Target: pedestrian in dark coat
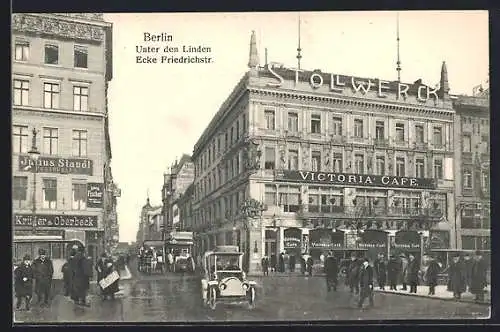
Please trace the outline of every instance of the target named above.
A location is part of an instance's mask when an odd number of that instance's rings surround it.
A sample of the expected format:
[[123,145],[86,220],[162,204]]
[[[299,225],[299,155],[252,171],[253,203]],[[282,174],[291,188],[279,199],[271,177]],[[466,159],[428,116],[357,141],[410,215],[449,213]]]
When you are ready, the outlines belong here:
[[397,281],[399,273],[400,264],[397,260],[393,255],[391,255],[388,264],[387,269],[387,273],[388,279],[390,286],[390,290],[397,290]]
[[336,258],[331,251],[330,251],[325,259],[324,268],[326,277],[327,289],[328,293],[332,288],[335,292],[337,288],[338,278],[338,262]]
[[358,305],[359,308],[362,308],[364,302],[367,297],[369,298],[369,305],[372,306],[374,305],[373,292],[373,270],[369,263],[368,259],[364,259],[359,271],[359,289],[360,293]]
[[33,289],[33,285],[34,273],[31,264],[31,258],[29,255],[25,255],[21,264],[16,268],[14,272],[15,277],[14,279],[15,293],[17,300],[16,309],[20,311],[23,300],[25,300],[25,309],[30,311],[30,305],[32,297]]
[[410,286],[410,293],[417,293],[418,278],[419,268],[419,264],[414,255],[413,254],[409,254],[409,260],[407,270],[408,279],[408,283]]
[[359,292],[359,281],[360,261],[355,257],[357,256],[351,256],[351,262],[349,263],[347,275],[348,283],[350,290],[351,293],[358,294]]
[[[114,263],[112,259],[113,258],[108,257],[104,259],[103,263],[102,278],[106,278],[107,277],[111,274],[116,271],[117,273],[117,268]],[[107,287],[103,289],[101,287],[101,294],[102,292],[103,299],[109,298],[114,299],[115,293],[119,292],[119,279],[115,281],[112,284]]]
[[438,275],[441,269],[439,265],[435,259],[431,255],[427,270],[426,271],[426,276],[427,284],[429,287],[429,291],[428,295],[435,295],[435,288],[437,284],[438,279]]
[[404,254],[401,254],[400,257],[399,277],[402,286],[401,290],[407,291],[408,277],[408,260]]
[[84,255],[84,248],[73,247],[74,254],[69,263],[72,275],[71,299],[78,305],[89,306],[86,300],[87,293],[89,289],[90,285],[90,279],[92,275],[92,270],[89,271],[89,264],[86,257]]
[[307,259],[306,263],[307,267],[307,271],[309,276],[312,276],[313,270],[312,272],[314,262],[312,257],[310,255]]
[[290,272],[294,272],[295,270],[296,259],[295,255],[290,255],[289,258],[289,266]]
[[463,263],[461,261],[459,256],[453,257],[453,261],[450,265],[448,271],[448,277],[450,281],[451,290],[455,299],[460,299],[462,294],[466,289],[466,282],[465,269]]
[[466,254],[464,258],[465,276],[467,289],[472,293],[471,291],[472,275],[472,270],[474,262],[474,261],[469,254]]
[[301,270],[301,274],[304,275],[305,275],[306,269],[306,260],[305,255],[301,255],[300,260]]
[[65,262],[62,267],[61,269],[62,275],[63,273],[64,291],[64,296],[70,296],[71,284],[71,272],[70,267],[68,262]]
[[276,256],[275,254],[271,254],[270,260],[270,264],[271,272],[276,272],[277,264]]
[[475,255],[471,273],[471,285],[470,289],[471,293],[475,295],[475,301],[480,302],[484,301],[484,289],[487,284],[487,265],[482,256],[481,252],[477,251]]
[[267,256],[264,256],[261,261],[262,268],[263,272],[263,275],[268,276],[269,274],[269,260]]
[[285,265],[284,258],[285,260],[284,253],[281,253],[279,256],[279,264],[278,262],[279,266],[278,271],[282,273],[285,272]]
[[380,289],[384,291],[385,287],[387,276],[387,264],[385,260],[384,254],[379,254],[377,259],[374,263],[375,270],[377,278],[377,282]]
[[41,303],[43,301],[44,306],[49,304],[50,292],[52,285],[52,280],[54,271],[52,261],[47,257],[44,249],[40,248],[39,251],[39,257],[34,260],[33,266],[33,270],[35,278],[35,291],[37,295],[37,303]]

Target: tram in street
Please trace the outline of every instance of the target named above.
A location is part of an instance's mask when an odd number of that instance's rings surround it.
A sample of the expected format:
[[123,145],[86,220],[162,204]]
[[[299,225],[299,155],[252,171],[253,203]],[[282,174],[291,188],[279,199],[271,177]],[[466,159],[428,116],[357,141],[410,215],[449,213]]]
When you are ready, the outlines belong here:
[[167,271],[166,263],[165,246],[163,241],[159,240],[145,240],[139,254],[138,267],[138,271],[148,274],[163,274]]
[[63,275],[61,270],[63,265],[67,260],[72,247],[76,244],[81,247],[85,246],[79,239],[65,239],[61,236],[51,235],[44,236],[34,235],[13,236],[13,270],[21,263],[23,258],[26,254],[30,255],[33,260],[38,256],[38,249],[45,249],[47,255],[52,261],[54,269],[53,279],[63,279]]
[[165,247],[167,256],[169,252],[172,253],[174,259],[173,264],[173,272],[179,272],[183,273],[186,272],[190,273],[194,273],[196,269],[196,265],[194,259],[192,255],[194,243],[193,238],[193,232],[171,232],[169,236],[165,242]]

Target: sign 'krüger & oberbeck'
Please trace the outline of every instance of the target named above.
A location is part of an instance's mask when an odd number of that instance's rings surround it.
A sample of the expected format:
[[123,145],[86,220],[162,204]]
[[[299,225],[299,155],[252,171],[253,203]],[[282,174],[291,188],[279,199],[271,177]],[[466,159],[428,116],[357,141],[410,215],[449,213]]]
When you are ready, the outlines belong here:
[[[384,98],[389,96],[385,93],[391,90],[396,91],[398,97],[407,98],[411,87],[415,89],[417,100],[424,102],[433,99],[436,103],[439,99],[438,95],[439,87],[431,88],[427,85],[421,84],[411,86],[407,84],[399,82],[391,82],[378,79],[362,79],[354,77],[335,74],[326,74],[329,75],[329,90],[334,93],[342,94],[345,88],[350,88],[355,92],[359,92],[366,94],[370,91],[376,91],[379,98]],[[282,70],[290,70],[295,72],[295,85],[304,78],[298,76],[305,70],[295,68],[273,67],[281,64],[270,62],[265,69],[278,81],[271,83],[267,83],[267,86],[277,88],[282,86],[285,80],[278,72],[278,68]],[[311,88],[318,89],[324,85],[324,73],[316,72],[312,72],[308,78]],[[391,89],[391,83],[393,86]]]

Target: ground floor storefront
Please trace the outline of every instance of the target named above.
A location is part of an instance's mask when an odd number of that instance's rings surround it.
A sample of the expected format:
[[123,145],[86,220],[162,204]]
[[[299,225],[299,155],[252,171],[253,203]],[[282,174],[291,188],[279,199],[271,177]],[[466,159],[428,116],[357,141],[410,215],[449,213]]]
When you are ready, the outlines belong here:
[[320,262],[321,255],[326,255],[330,250],[341,261],[350,259],[352,255],[359,257],[366,257],[373,262],[379,254],[383,254],[387,259],[390,255],[399,256],[412,254],[419,261],[424,254],[436,249],[442,249],[450,248],[449,229],[413,230],[375,229],[357,230],[325,227],[321,225],[305,224],[298,220],[280,220],[277,224],[276,219],[262,218],[241,225],[237,223],[231,226],[223,227],[199,234],[196,246],[201,253],[213,249],[218,245],[236,245],[245,254],[244,267],[250,273],[262,273],[262,259],[265,255],[269,260],[270,266],[278,268],[281,259],[287,271],[300,270],[301,266],[301,256],[310,255],[316,264]]

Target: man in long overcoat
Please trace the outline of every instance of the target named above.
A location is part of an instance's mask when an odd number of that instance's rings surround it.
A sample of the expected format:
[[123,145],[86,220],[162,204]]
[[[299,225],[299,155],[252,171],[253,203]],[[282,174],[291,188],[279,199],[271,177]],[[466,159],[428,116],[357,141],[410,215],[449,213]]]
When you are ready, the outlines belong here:
[[429,287],[429,291],[428,295],[435,295],[435,288],[437,284],[438,279],[438,275],[441,269],[439,265],[433,256],[430,256],[430,260],[426,272],[426,277],[427,283]]
[[359,271],[361,263],[360,262],[357,258],[355,254],[351,254],[351,260],[348,267],[347,276],[348,283],[350,290],[351,293],[359,294]]
[[360,308],[362,308],[364,302],[367,297],[369,298],[369,305],[372,306],[374,305],[373,292],[373,270],[369,263],[368,259],[365,258],[360,268],[359,273],[359,286],[360,292],[358,306]]
[[76,246],[71,250],[75,250],[74,254],[69,263],[72,274],[72,280],[71,299],[78,305],[89,306],[86,300],[87,293],[89,289],[90,285],[90,279],[92,275],[92,270],[89,271],[89,264],[84,254],[84,248]]
[[391,255],[388,264],[387,269],[387,273],[388,279],[390,286],[390,290],[397,290],[397,281],[399,272],[400,264],[397,260],[393,255]]
[[52,261],[47,257],[44,249],[40,248],[39,251],[39,257],[35,259],[33,264],[33,268],[35,279],[35,291],[37,295],[37,302],[41,303],[43,299],[43,302],[44,305],[48,306],[48,302],[50,297],[50,292],[52,284],[53,273],[54,273]]
[[410,286],[410,293],[417,293],[418,278],[419,268],[419,263],[413,254],[409,254],[409,260],[407,270],[408,279],[408,283]]
[[336,258],[331,251],[330,251],[325,259],[324,266],[325,274],[326,276],[327,290],[329,293],[332,288],[335,292],[337,288],[338,278],[338,262]]
[[374,266],[377,278],[377,282],[380,289],[384,291],[385,287],[387,276],[387,267],[384,254],[383,253],[379,253],[377,259],[374,263]]
[[15,269],[14,274],[15,297],[17,298],[16,309],[20,311],[23,300],[25,300],[25,309],[30,311],[30,304],[32,296],[33,290],[33,283],[34,275],[33,270],[31,264],[31,258],[29,255],[25,255],[21,264]]
[[455,299],[460,299],[462,293],[466,292],[466,279],[465,268],[463,263],[459,255],[458,255],[454,257],[453,256],[453,260],[448,269],[448,276],[450,283],[451,290]]
[[487,265],[482,256],[481,252],[477,251],[474,257],[474,261],[472,266],[471,279],[471,284],[470,289],[471,293],[475,294],[475,301],[480,302],[484,301],[484,289],[487,284]]
[[269,274],[269,260],[266,254],[262,259],[261,262],[262,267],[263,275],[268,276]]
[[401,254],[400,257],[399,277],[402,286],[401,290],[407,291],[408,277],[408,260],[404,254]]

